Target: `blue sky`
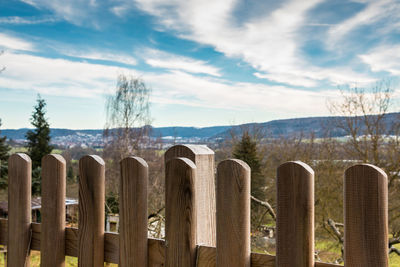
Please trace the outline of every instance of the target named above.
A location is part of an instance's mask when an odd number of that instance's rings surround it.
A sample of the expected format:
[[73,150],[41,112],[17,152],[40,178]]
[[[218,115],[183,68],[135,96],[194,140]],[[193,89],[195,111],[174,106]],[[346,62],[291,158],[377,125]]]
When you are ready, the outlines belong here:
[[119,73],[141,77],[152,90],[151,112],[154,126],[196,126],[225,125],[296,117],[329,115],[326,102],[339,98],[339,88],[349,85],[368,87],[383,79],[392,81],[396,97],[400,72],[400,0],[356,0],[352,1],[294,0],[279,1],[235,0],[111,0],[107,1],[93,0],[9,0],[0,2],[0,49],[4,51],[0,58],[0,66],[7,67],[0,75],[0,116],[4,128],[30,127],[29,120],[38,92],[48,102],[47,113],[52,127],[80,129],[85,128],[102,128],[105,123],[104,103],[107,95],[113,92]]

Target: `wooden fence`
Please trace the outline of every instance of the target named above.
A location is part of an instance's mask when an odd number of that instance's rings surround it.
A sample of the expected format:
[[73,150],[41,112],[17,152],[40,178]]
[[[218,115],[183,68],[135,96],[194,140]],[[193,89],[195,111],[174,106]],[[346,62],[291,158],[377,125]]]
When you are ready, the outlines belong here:
[[[303,162],[289,162],[280,166],[277,171],[277,247],[276,256],[252,253],[250,249],[250,169],[243,161],[232,159],[225,160],[218,165],[215,180],[214,173],[214,153],[205,146],[179,145],[171,148],[165,154],[166,172],[166,237],[165,241],[147,237],[147,194],[148,166],[142,158],[128,157],[121,162],[120,198],[120,233],[104,233],[105,164],[99,156],[85,156],[79,162],[79,229],[65,227],[65,206],[66,172],[65,161],[60,155],[48,155],[42,159],[42,224],[31,223],[30,205],[31,191],[31,161],[26,154],[13,154],[9,160],[9,220],[0,220],[0,244],[8,246],[8,267],[28,267],[30,250],[41,250],[41,266],[48,267],[65,266],[65,255],[78,257],[79,267],[103,267],[104,262],[117,263],[123,267],[147,266],[186,267],[274,267],[331,267],[339,265],[314,262],[314,171]],[[371,165],[361,164],[347,169],[344,176],[345,267],[388,267],[388,220],[387,177],[383,171]]]

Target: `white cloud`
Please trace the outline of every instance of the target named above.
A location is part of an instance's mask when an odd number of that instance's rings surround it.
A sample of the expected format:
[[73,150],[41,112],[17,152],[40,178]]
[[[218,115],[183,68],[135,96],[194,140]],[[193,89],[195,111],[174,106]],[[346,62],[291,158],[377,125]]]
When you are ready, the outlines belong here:
[[89,1],[81,0],[71,0],[67,1],[61,0],[22,0],[22,1],[39,9],[44,9],[51,10],[57,16],[69,22],[77,25],[81,25],[85,22],[98,28],[98,23],[97,18],[92,17],[91,15],[96,14],[97,11],[99,11],[98,7],[98,3],[94,0]]
[[34,51],[34,45],[31,43],[22,39],[3,33],[0,33],[0,47],[14,50],[21,50],[30,51]]
[[393,75],[400,75],[400,45],[394,45],[392,46],[386,45],[375,48],[366,54],[363,54],[359,56],[363,62],[369,65],[372,71],[376,72],[383,71],[389,72]]
[[144,74],[143,77],[154,89],[153,101],[158,103],[173,104],[179,104],[209,108],[218,108],[228,110],[263,112],[267,114],[276,114],[282,117],[287,116],[312,116],[316,114],[328,114],[326,106],[326,98],[338,95],[336,91],[313,92],[295,89],[284,86],[272,86],[259,83],[232,83],[225,80],[210,78],[212,77],[199,77],[175,70],[174,72],[161,74]]
[[35,90],[41,93],[62,96],[89,97],[98,97],[105,93],[109,92],[114,88],[117,75],[121,73],[129,73],[134,72],[129,69],[97,64],[91,64],[83,62],[76,62],[63,59],[55,59],[23,54],[6,53],[2,55],[2,63],[8,68],[0,76],[0,87],[4,88],[15,89]]
[[121,4],[123,5],[117,5],[110,8],[110,11],[114,14],[119,17],[122,17],[131,9],[129,5],[125,4]]
[[375,33],[376,32],[383,31],[390,31],[396,29],[396,24],[400,23],[400,2],[391,0],[373,0],[369,1],[362,1],[367,6],[355,15],[344,21],[332,27],[331,28],[328,33],[328,37],[326,41],[328,47],[334,48],[338,43],[350,33],[355,30],[362,26],[369,25],[376,23],[380,21],[384,21],[384,25],[379,27],[383,29],[376,29]]
[[176,70],[181,70],[186,72],[195,73],[206,74],[214,76],[221,76],[219,69],[215,67],[210,65],[204,61],[169,53],[163,51],[152,49],[146,49],[141,53],[144,59],[147,64],[153,67],[169,69]]
[[125,54],[109,52],[109,51],[90,50],[86,51],[82,51],[82,49],[79,51],[68,49],[58,49],[61,53],[67,56],[74,57],[76,57],[85,59],[100,60],[113,62],[117,62],[130,65],[135,65],[137,64],[137,60],[133,57]]
[[7,53],[2,56],[7,69],[0,77],[0,88],[27,90],[33,90],[46,95],[67,96],[82,98],[95,98],[111,92],[114,88],[117,75],[122,73],[140,76],[153,90],[152,102],[167,104],[177,104],[197,107],[216,108],[227,110],[239,110],[272,113],[288,117],[294,114],[308,116],[316,114],[326,114],[325,100],[327,96],[335,94],[331,92],[314,92],[299,90],[284,86],[271,86],[259,83],[235,83],[222,79],[209,76],[197,76],[181,71],[173,71],[165,73],[141,72],[130,69],[83,62],[78,62],[62,59],[54,59],[22,54]]
[[34,24],[51,23],[59,21],[59,20],[52,16],[36,17],[25,17],[13,16],[9,16],[7,17],[0,17],[0,24],[10,24],[21,25],[26,24],[30,25]]
[[295,0],[286,1],[267,15],[259,18],[251,18],[241,24],[234,18],[238,1],[234,0],[215,1],[211,0],[204,1],[196,0],[183,1],[141,0],[136,0],[138,7],[157,18],[161,27],[178,31],[178,36],[204,44],[213,46],[216,50],[225,54],[226,56],[240,58],[255,68],[257,77],[294,86],[313,87],[317,86],[321,80],[326,80],[333,84],[349,82],[364,82],[374,80],[366,75],[358,74],[348,68],[325,68],[316,66],[304,58],[301,49],[304,37],[301,31],[303,25],[308,25],[308,12],[319,4],[322,0],[299,1]]

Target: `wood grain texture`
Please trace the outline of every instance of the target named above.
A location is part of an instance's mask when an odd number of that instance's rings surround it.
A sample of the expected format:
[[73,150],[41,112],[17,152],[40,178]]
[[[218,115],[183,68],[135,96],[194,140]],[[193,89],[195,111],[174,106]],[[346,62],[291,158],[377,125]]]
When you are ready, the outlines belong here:
[[136,157],[128,157],[121,161],[121,175],[119,197],[120,225],[120,233],[119,244],[120,250],[119,267],[133,267],[137,266],[146,267],[148,262],[148,255],[147,232],[148,226],[147,197],[148,175],[148,165],[142,158]]
[[66,220],[65,215],[66,179],[66,163],[64,159],[61,155],[53,154],[43,156],[42,163],[42,207],[41,212],[42,216],[41,233],[41,267],[65,267],[65,224]]
[[[148,267],[161,267],[165,266],[165,240],[149,238],[148,241]],[[196,267],[216,267],[216,247],[198,246],[197,255],[197,263]],[[114,263],[118,264],[119,251],[118,250],[118,242],[114,241],[118,238],[118,234],[112,233],[105,233],[105,262]],[[78,244],[78,228],[72,228],[66,227],[66,255],[68,256],[77,257],[78,253],[77,243]],[[275,256],[265,254],[253,253],[251,255],[251,267],[275,267]],[[32,235],[31,250],[40,251],[40,224],[32,223]],[[0,219],[0,245],[7,245],[7,238],[2,237],[7,236],[8,223],[7,219]],[[326,263],[316,262],[314,267],[340,267],[341,265]]]
[[29,255],[30,251],[31,229],[31,159],[26,154],[18,153],[10,156],[8,162],[8,217],[9,221],[8,228],[8,248],[7,267],[30,267],[30,262]]
[[283,267],[309,267],[314,266],[314,172],[309,166],[301,162],[297,161],[295,162],[288,162],[279,166],[277,172],[277,220],[276,224],[277,228],[276,249],[276,266]]
[[198,218],[197,219],[197,240],[198,244],[209,246],[216,246],[216,211],[214,165],[214,152],[205,145],[175,145],[167,150],[165,154],[165,162],[166,162],[175,157],[182,157],[190,159],[196,166],[196,177],[195,186],[198,200],[196,203],[198,212],[197,213]]
[[217,171],[217,266],[220,267],[228,266],[233,267],[250,267],[251,262],[250,257],[251,253],[250,232],[250,167],[243,161],[234,159],[230,159],[221,162],[218,166]]
[[93,155],[82,157],[79,162],[79,169],[80,173],[79,180],[79,232],[78,255],[78,267],[99,267],[104,265],[104,235],[105,213],[104,207],[105,203],[105,167],[104,161],[98,156]]
[[[198,258],[197,267],[216,267],[216,259],[217,249],[214,247],[199,246],[198,251]],[[276,257],[272,255],[256,253],[251,253],[251,267],[276,267],[276,260],[275,262]],[[344,267],[341,265],[327,263],[315,262],[315,267]]]
[[387,176],[382,170],[372,165],[366,164],[360,164],[348,168],[345,173],[344,184],[344,194],[345,250],[345,265],[349,267],[372,267],[378,266],[383,267],[388,266],[388,203]]
[[195,186],[196,172],[196,167],[192,161],[186,158],[174,158],[166,162],[166,196],[165,200],[166,206],[166,254],[165,267],[196,267],[196,245],[197,223],[196,190]]
[[148,267],[164,267],[165,265],[165,256],[166,250],[165,241],[160,239],[155,239],[149,238],[148,241]]

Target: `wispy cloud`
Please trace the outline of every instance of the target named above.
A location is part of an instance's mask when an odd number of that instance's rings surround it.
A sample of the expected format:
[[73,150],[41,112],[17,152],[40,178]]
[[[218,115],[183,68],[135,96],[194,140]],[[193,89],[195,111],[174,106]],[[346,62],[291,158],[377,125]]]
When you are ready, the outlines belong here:
[[6,24],[25,25],[23,24],[30,25],[34,24],[51,23],[57,22],[60,20],[53,16],[33,17],[25,17],[13,16],[9,16],[7,17],[0,17],[0,24]]
[[187,72],[192,73],[206,74],[214,76],[221,76],[219,69],[215,67],[210,65],[206,62],[202,60],[198,60],[188,57],[178,55],[154,49],[144,49],[140,54],[142,55],[147,65],[154,67],[175,70],[179,70]]
[[260,78],[264,78],[276,82],[294,86],[315,87],[322,79],[334,84],[350,82],[364,82],[374,80],[366,75],[357,74],[353,71],[349,72],[349,68],[331,67],[318,67],[305,58],[301,48],[305,40],[302,31],[302,27],[309,25],[309,12],[323,1],[321,0],[300,1],[292,0],[283,2],[277,9],[273,10],[266,16],[254,18],[250,18],[246,21],[238,23],[234,15],[238,1],[233,0],[215,1],[180,1],[136,0],[138,7],[157,18],[160,26],[167,30],[176,30],[179,37],[189,39],[203,44],[210,45],[227,56],[242,59],[256,69],[255,75]]
[[383,71],[391,73],[393,75],[400,75],[400,45],[383,45],[372,50],[368,53],[360,55],[361,60],[370,66],[371,70],[375,72]]
[[284,86],[272,86],[259,83],[232,83],[225,80],[195,76],[179,71],[174,72],[159,74],[143,74],[144,79],[150,82],[152,88],[157,88],[154,92],[154,100],[161,103],[175,104],[232,110],[265,112],[265,114],[274,114],[278,113],[282,116],[291,116],[288,114],[296,114],[296,116],[311,116],[315,114],[329,114],[325,104],[327,97],[334,97],[340,94],[334,90],[321,93],[295,89]]
[[289,116],[295,112],[298,116],[309,116],[315,114],[323,114],[327,113],[325,102],[326,97],[335,95],[334,91],[322,93],[299,90],[284,86],[271,86],[259,83],[253,83],[231,82],[223,79],[210,76],[199,76],[181,71],[172,71],[163,73],[147,72],[142,72],[132,69],[60,59],[48,58],[25,54],[5,53],[2,57],[3,62],[7,66],[7,70],[0,77],[0,88],[27,90],[33,90],[46,95],[67,96],[82,98],[96,98],[112,92],[114,88],[117,75],[121,73],[131,74],[142,77],[153,90],[152,101],[156,103],[171,103],[195,107],[218,108],[224,110],[244,110],[257,112],[278,113],[282,116]]
[[98,64],[92,64],[84,62],[76,62],[68,60],[48,58],[24,54],[6,53],[2,55],[2,62],[7,68],[0,77],[0,87],[4,88],[15,89],[34,90],[44,94],[63,96],[86,97],[97,97],[112,90],[115,86],[115,81],[118,74],[123,73],[134,73],[133,70]]
[[0,33],[0,48],[4,48],[9,49],[16,50],[35,51],[34,46],[32,43],[22,39],[8,34],[2,33]]
[[82,49],[78,51],[71,49],[58,49],[60,53],[67,56],[81,58],[85,59],[98,60],[106,61],[115,62],[121,63],[129,65],[135,65],[137,64],[137,60],[133,57],[129,55],[121,53],[119,53],[108,51],[103,51],[91,49],[87,51],[82,51]]
[[370,1],[362,1],[365,6],[362,10],[346,20],[330,28],[326,42],[328,46],[332,48],[338,45],[344,38],[348,37],[348,34],[354,31],[363,26],[372,25],[378,22],[383,22],[383,25],[380,25],[379,29],[375,30],[376,35],[380,31],[390,31],[397,28],[397,26],[400,21],[400,2],[391,0],[372,0]]
[[62,19],[76,25],[85,26],[94,26],[95,28],[99,28],[99,24],[104,17],[96,16],[103,11],[100,7],[106,2],[101,5],[95,0],[86,1],[78,0],[71,0],[67,1],[61,0],[21,0],[26,3],[33,6],[38,9],[48,10],[52,11],[57,18]]

